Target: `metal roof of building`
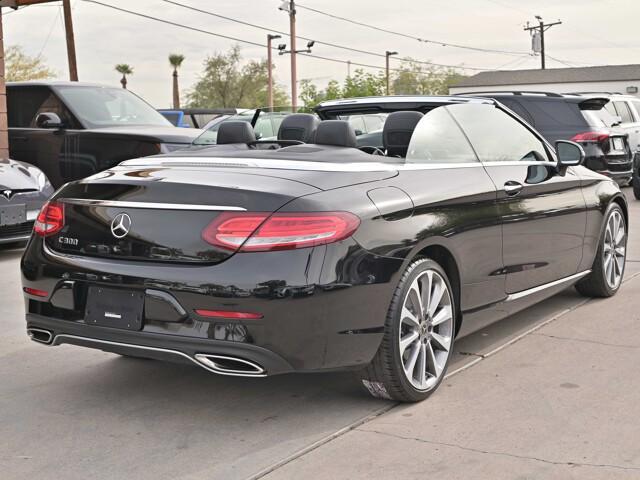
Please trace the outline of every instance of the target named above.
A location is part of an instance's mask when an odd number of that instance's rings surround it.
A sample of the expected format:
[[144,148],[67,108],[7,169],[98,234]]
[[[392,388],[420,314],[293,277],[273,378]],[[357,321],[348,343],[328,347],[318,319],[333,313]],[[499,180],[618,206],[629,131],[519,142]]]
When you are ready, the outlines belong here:
[[518,70],[492,71],[482,72],[464,79],[452,87],[476,87],[531,84],[587,82],[616,81],[640,81],[640,64],[631,64],[629,65],[617,65],[573,68],[565,68]]

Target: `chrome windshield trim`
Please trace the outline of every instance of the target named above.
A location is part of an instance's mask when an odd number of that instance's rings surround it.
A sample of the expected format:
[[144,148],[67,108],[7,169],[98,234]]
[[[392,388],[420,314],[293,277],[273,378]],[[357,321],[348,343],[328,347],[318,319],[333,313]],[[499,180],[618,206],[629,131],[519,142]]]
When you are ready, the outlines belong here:
[[552,282],[519,292],[508,295],[505,301],[507,302],[514,301],[545,290],[552,287],[559,286],[563,284],[578,280],[583,277],[591,273],[591,270],[587,270]]
[[57,201],[68,204],[90,206],[147,209],[172,210],[207,211],[246,211],[246,208],[231,206],[207,205],[187,204],[165,203],[141,202],[106,200],[83,199],[75,198],[61,198]]

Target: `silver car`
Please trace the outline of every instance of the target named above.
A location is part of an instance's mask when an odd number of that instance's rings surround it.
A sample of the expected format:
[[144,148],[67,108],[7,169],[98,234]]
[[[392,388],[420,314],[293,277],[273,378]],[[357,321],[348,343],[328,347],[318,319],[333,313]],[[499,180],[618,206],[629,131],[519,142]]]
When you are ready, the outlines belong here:
[[0,244],[23,241],[29,238],[35,221],[42,206],[55,191],[44,174],[37,168],[26,163],[10,160],[0,159]]

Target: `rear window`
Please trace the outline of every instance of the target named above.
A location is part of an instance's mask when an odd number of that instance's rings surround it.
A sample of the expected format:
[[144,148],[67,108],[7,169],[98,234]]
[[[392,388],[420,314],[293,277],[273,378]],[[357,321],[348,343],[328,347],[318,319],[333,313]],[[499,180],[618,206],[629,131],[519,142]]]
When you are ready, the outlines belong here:
[[[529,98],[519,100],[533,119],[533,123],[535,127],[545,129],[560,129],[568,127],[576,127],[580,128],[585,126],[585,120],[581,113],[579,106],[576,103],[568,102],[558,99],[540,98]],[[515,112],[521,114],[516,109]],[[523,117],[527,120],[527,117]]]
[[587,122],[589,126],[599,128],[607,128],[611,127],[615,124],[619,123],[619,119],[616,118],[616,113],[612,114],[609,109],[605,108],[599,110],[584,110],[581,112],[583,116]]

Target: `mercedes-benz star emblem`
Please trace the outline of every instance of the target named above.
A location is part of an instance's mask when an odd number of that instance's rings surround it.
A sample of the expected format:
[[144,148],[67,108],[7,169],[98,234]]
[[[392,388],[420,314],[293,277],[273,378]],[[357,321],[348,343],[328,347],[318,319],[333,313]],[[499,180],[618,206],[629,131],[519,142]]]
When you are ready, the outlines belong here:
[[111,224],[111,230],[112,234],[115,238],[120,239],[124,237],[129,233],[132,223],[131,219],[128,214],[124,213],[119,213],[113,220]]

